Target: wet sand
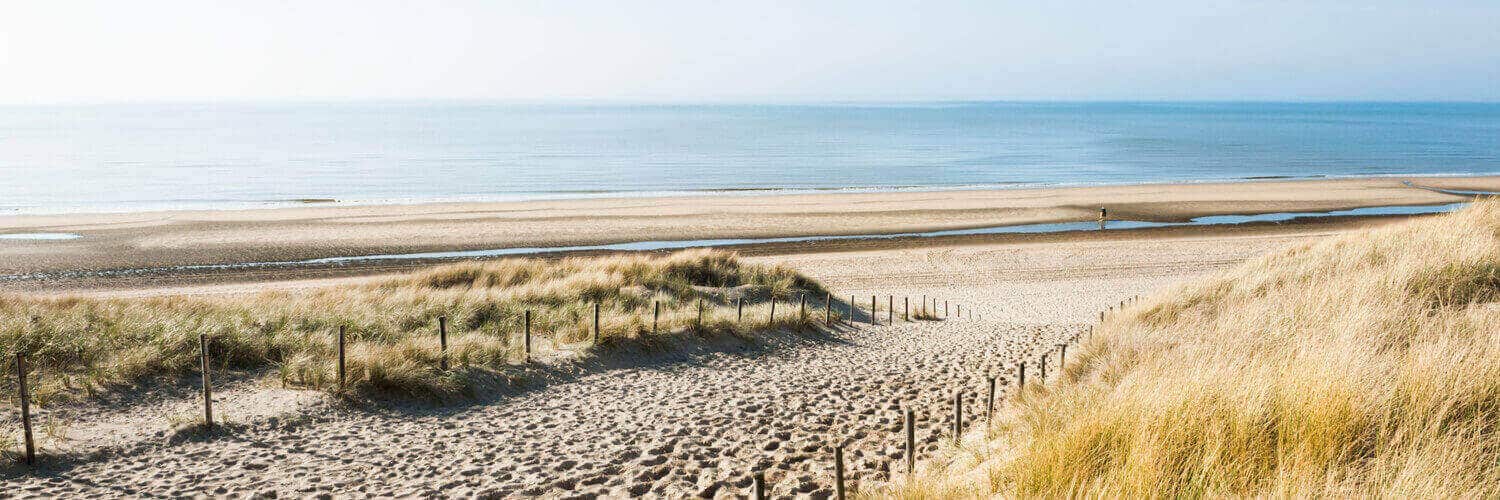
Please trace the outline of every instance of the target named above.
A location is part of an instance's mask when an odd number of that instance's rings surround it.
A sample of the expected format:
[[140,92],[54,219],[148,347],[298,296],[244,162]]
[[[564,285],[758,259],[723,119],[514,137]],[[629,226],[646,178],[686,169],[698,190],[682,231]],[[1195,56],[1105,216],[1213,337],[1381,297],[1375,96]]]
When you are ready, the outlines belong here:
[[[0,233],[35,232],[76,233],[83,237],[71,241],[0,241],[0,275],[298,260],[342,256],[538,246],[582,245],[639,241],[899,233],[1037,223],[1096,220],[1098,207],[1108,207],[1111,218],[1169,222],[1205,215],[1334,210],[1374,206],[1436,204],[1464,201],[1468,198],[1421,188],[1500,190],[1500,177],[1416,178],[1410,186],[1398,178],[1251,182],[1220,184],[1173,184],[1013,190],[599,199],[505,203],[322,207],[262,210],[0,217]],[[0,290],[25,291],[110,287],[124,288],[360,276],[409,269],[432,261],[412,261],[295,268],[152,272],[136,276],[0,281]],[[1090,232],[1059,235],[996,235],[895,240],[773,244],[736,248],[746,254],[782,254],[854,249],[1107,238],[1114,236]],[[1223,228],[1174,228],[1139,232],[1167,237],[1223,233]],[[1272,226],[1284,228],[1310,224],[1359,224],[1353,221],[1299,221]]]

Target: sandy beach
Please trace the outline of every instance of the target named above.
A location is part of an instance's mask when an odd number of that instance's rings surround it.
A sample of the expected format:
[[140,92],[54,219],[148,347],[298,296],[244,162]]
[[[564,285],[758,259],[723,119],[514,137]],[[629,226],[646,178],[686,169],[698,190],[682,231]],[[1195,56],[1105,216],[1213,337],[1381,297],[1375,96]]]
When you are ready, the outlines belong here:
[[[0,275],[297,260],[344,256],[538,246],[544,247],[644,241],[830,235],[884,234],[1054,222],[1096,220],[1099,207],[1107,207],[1111,218],[1150,221],[1181,221],[1204,215],[1323,211],[1388,205],[1427,205],[1460,202],[1469,198],[1422,187],[1487,191],[1500,190],[1500,177],[1392,179],[1388,178],[1114,186],[1079,188],[790,195],[746,195],[668,198],[630,198],[502,203],[314,207],[264,210],[13,216],[0,217],[0,233],[50,232],[80,234],[78,239],[58,241],[0,241]],[[290,269],[203,270],[188,272],[161,271],[109,280],[1,280],[0,289],[34,291],[51,287],[83,288],[152,286],[231,281],[250,282],[376,274],[429,263],[393,261]],[[892,241],[773,245],[761,249],[745,248],[746,253],[790,253],[847,248],[898,248],[935,242]],[[1058,238],[1035,235],[988,235],[945,239],[935,244],[1009,242]],[[1209,227],[1155,234],[1201,234],[1219,232]],[[1099,234],[1071,233],[1062,239],[1099,238]]]
[[[1086,328],[1096,312],[1126,298],[1224,268],[1261,252],[1329,233],[1303,227],[1296,231],[1017,243],[962,244],[759,256],[750,260],[787,264],[824,281],[838,295],[878,296],[880,325],[856,324],[825,334],[781,333],[753,343],[723,341],[663,352],[623,352],[583,367],[539,371],[533,385],[453,406],[349,407],[318,392],[285,389],[253,377],[227,378],[216,398],[233,429],[213,439],[195,439],[189,428],[198,404],[189,379],[176,389],[42,410],[43,450],[65,457],[35,473],[12,478],[22,496],[167,494],[190,491],[229,496],[410,494],[588,498],[636,495],[730,498],[748,494],[750,470],[765,469],[772,494],[827,498],[832,488],[832,445],[845,444],[851,483],[870,488],[902,473],[901,407],[918,409],[919,458],[933,455],[950,439],[952,391],[966,392],[968,420],[978,419],[985,377],[998,377],[1001,401],[1013,388],[1018,362],[1031,362],[1033,384],[1041,353]],[[887,297],[917,301],[925,294],[982,315],[931,322],[885,324]],[[205,293],[229,293],[283,286],[317,286],[317,282],[206,285]]]

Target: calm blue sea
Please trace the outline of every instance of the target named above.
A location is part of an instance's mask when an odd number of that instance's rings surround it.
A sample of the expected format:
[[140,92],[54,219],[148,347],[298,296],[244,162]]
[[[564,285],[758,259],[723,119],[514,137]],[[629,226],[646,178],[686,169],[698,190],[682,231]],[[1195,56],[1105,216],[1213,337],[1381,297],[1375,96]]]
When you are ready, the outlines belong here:
[[0,107],[0,213],[30,213],[284,206],[322,198],[344,203],[394,203],[644,195],[707,191],[729,194],[758,190],[950,189],[1279,178],[1500,173],[1500,104],[1040,103],[978,103],[795,105],[612,105],[437,103],[353,103],[345,104],[205,104]]

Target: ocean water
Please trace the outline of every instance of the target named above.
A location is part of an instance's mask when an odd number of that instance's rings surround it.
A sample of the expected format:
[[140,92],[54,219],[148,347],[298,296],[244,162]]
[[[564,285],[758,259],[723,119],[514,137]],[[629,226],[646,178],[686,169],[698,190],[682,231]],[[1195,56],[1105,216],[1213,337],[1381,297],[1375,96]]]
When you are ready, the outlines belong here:
[[315,104],[154,104],[0,107],[0,214],[274,207],[310,203],[403,203],[645,195],[712,192],[992,188],[1316,177],[1500,174],[1500,104],[1424,103],[935,103],[803,105],[618,105],[367,102]]

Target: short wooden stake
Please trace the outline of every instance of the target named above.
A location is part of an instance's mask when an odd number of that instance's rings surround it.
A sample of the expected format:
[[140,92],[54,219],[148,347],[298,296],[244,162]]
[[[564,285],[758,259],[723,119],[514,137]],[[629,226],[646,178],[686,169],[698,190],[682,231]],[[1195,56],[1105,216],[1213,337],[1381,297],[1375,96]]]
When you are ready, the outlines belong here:
[[30,466],[35,466],[35,449],[29,405],[29,394],[26,377],[25,355],[17,352],[15,361],[22,422],[24,438],[24,462]]
[[704,308],[702,299],[697,300],[697,326],[700,330],[703,325],[703,320]]
[[922,297],[922,305],[919,311],[919,315],[924,315],[927,311],[927,296],[924,294]]
[[907,463],[907,473],[910,474],[914,472],[915,454],[914,411],[908,407],[905,411],[904,429],[905,433],[905,447]]
[[1039,375],[1041,382],[1045,385],[1047,374],[1047,353],[1043,353],[1040,358]]
[[853,326],[856,320],[855,316],[856,303],[856,299],[854,295],[851,295],[849,299],[848,306],[848,325]]
[[905,322],[910,322],[909,297],[904,297],[903,302],[903,317]]
[[1026,362],[1020,362],[1018,369],[1018,393],[1022,390],[1024,390],[1026,379]]
[[337,365],[338,387],[341,392],[345,389],[346,381],[346,326],[340,325],[338,335],[338,344],[337,348],[338,358]]
[[594,345],[599,345],[601,337],[600,326],[600,303],[596,301],[593,305],[593,327],[592,336]]
[[944,303],[943,312],[943,317],[945,318],[949,317],[949,301],[945,300],[944,299],[943,305]]
[[962,305],[960,304],[956,304],[958,305],[955,305],[956,310],[955,311],[955,316],[961,318],[962,316]]
[[873,326],[878,325],[877,306],[877,296],[872,294],[871,299],[871,307],[869,320],[869,324]]
[[768,325],[774,325],[775,321],[775,313],[777,302],[777,300],[773,297],[770,302],[770,307],[768,321]]
[[988,377],[988,388],[987,393],[985,414],[986,418],[992,420],[993,416],[994,403],[996,387],[996,377],[990,376],[992,377]]
[[440,348],[440,369],[446,371],[448,368],[447,345],[447,339],[446,316],[441,316],[437,319],[439,320]]
[[658,331],[660,311],[660,301],[654,301],[654,307],[652,329],[651,331],[654,335]]
[[736,298],[737,316],[737,323],[743,321],[743,298]]
[[841,444],[840,446],[835,447],[835,491],[837,500],[844,500],[846,496],[844,466],[844,448]]
[[1060,350],[1059,367],[1058,371],[1061,372],[1065,368],[1067,344],[1057,344]]
[[962,406],[963,404],[962,391],[955,391],[954,396],[954,404],[953,408],[954,414],[953,432],[954,434],[953,438],[955,443],[959,442],[961,438],[963,429],[963,417]]
[[206,428],[211,430],[213,428],[212,405],[212,393],[211,386],[210,365],[208,357],[208,351],[207,338],[206,334],[200,334],[200,365],[202,376],[202,390],[204,409],[204,423]]
[[887,324],[894,324],[894,306],[893,295],[888,295],[888,313]]
[[762,471],[756,471],[753,478],[754,500],[766,500],[766,488],[764,472]]
[[799,322],[804,323],[807,321],[807,305],[806,294],[799,294]]
[[531,332],[532,316],[530,309],[524,311],[523,349],[524,361],[528,364],[531,360],[532,347],[531,336],[532,338]]
[[831,313],[833,306],[831,302],[831,293],[825,295],[825,326],[832,326]]

